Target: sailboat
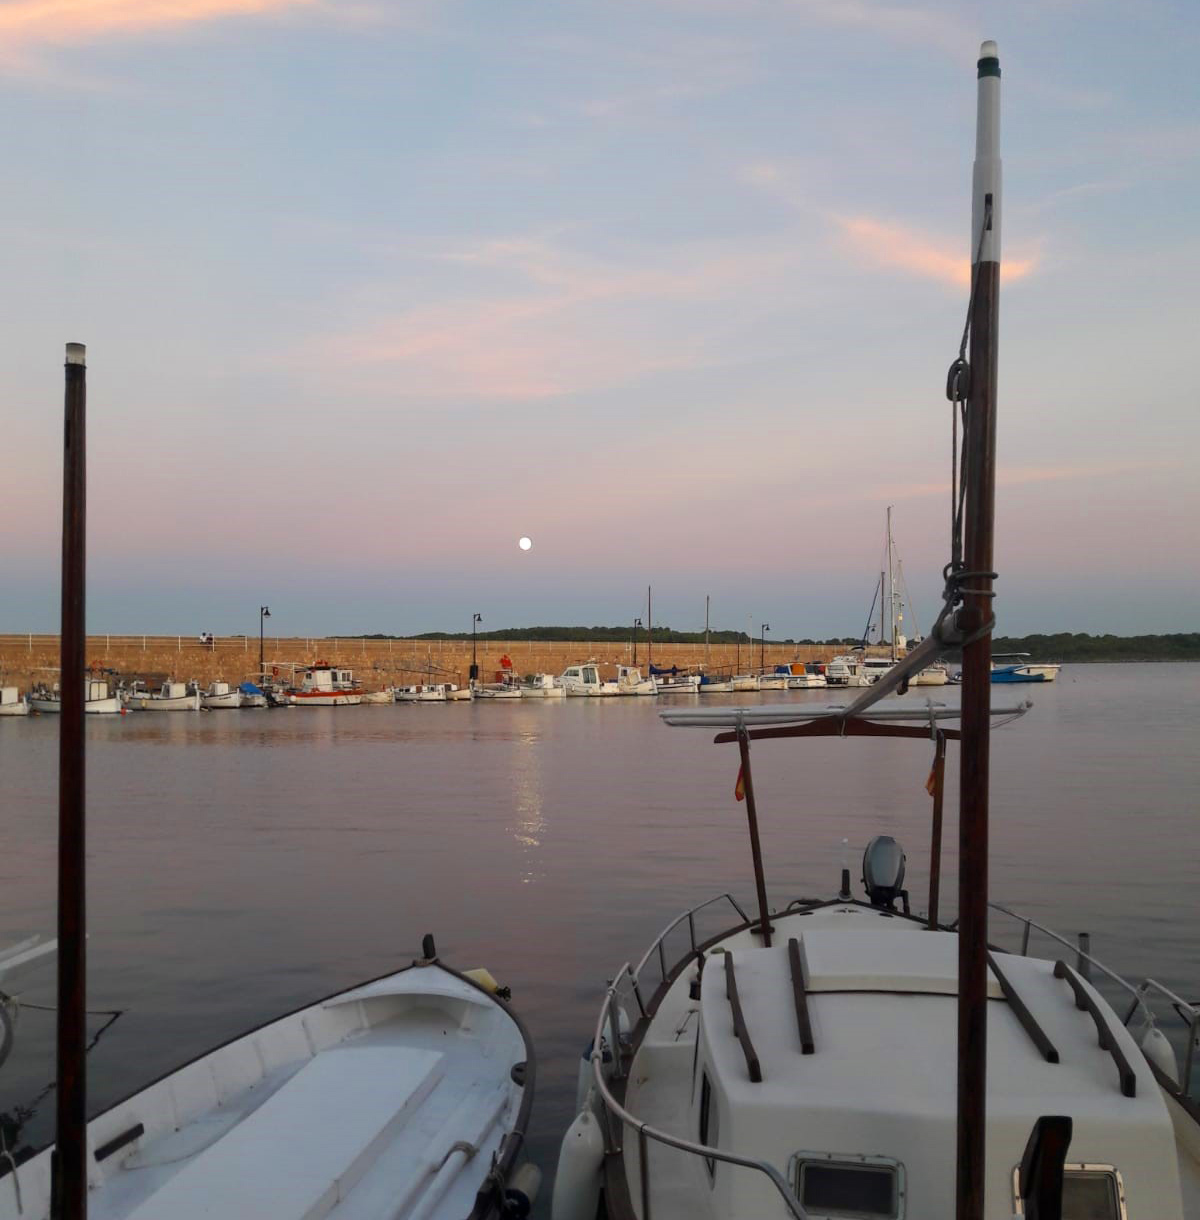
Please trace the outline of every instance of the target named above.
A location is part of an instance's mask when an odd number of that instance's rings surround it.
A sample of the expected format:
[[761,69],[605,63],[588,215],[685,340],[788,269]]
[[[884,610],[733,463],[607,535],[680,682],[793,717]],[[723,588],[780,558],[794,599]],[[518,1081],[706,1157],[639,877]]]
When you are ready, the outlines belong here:
[[[201,1056],[88,1119],[86,1088],[86,870],[84,800],[84,689],[71,682],[63,690],[60,726],[56,1143],[24,1159],[6,1146],[0,1156],[0,1220],[85,1220],[89,1212],[106,1220],[194,1220],[206,1217],[270,1220],[383,1220],[494,1220],[529,1213],[540,1176],[535,1166],[520,1163],[533,1097],[535,1065],[531,1038],[488,971],[457,971],[441,961],[431,934],[423,938],[421,956],[403,967],[279,1017]],[[64,497],[62,672],[81,672],[85,643],[85,370],[83,345],[67,346]]]
[[[965,347],[951,372],[952,401],[965,426],[943,606],[929,636],[873,685],[837,709],[785,706],[663,711],[667,724],[717,729],[717,743],[736,744],[741,762],[735,794],[745,805],[757,903],[749,911],[726,893],[679,914],[636,961],[612,972],[580,1069],[578,1114],[563,1139],[553,1202],[553,1220],[762,1220],[843,1217],[879,1220],[1182,1220],[1200,1207],[1200,1090],[1193,1067],[1200,1008],[1155,981],[1129,984],[1067,938],[1049,932],[1050,957],[1029,953],[1034,920],[1017,915],[1023,950],[1006,953],[988,943],[988,913],[1011,914],[987,899],[990,718],[1026,714],[1029,703],[992,707],[990,678],[995,480],[996,325],[1000,259],[999,64],[995,43],[986,42],[978,59],[978,126],[973,198],[969,378]],[[768,905],[751,764],[751,742],[771,739],[793,745],[825,737],[905,740],[933,751],[929,911],[916,914],[905,886],[905,852],[891,836],[877,834],[862,853],[863,897],[853,897],[849,866],[828,898]],[[941,842],[946,748],[960,744],[958,911],[953,924],[940,917]],[[963,649],[962,707],[883,700],[950,646]],[[1129,1004],[1118,1014],[1088,977],[1103,971]],[[698,917],[725,911],[732,924],[708,939],[696,935]],[[1178,1062],[1165,1024],[1171,1022],[1186,1057]]]

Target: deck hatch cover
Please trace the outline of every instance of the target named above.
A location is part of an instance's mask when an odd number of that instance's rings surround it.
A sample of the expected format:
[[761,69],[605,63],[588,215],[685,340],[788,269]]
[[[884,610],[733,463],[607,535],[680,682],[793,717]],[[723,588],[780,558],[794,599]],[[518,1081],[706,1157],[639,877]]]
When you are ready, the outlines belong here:
[[904,1171],[899,1162],[883,1157],[811,1152],[801,1152],[792,1156],[791,1175],[797,1196],[807,1214],[815,1220],[902,1220],[904,1213]]
[[[1064,1168],[1062,1220],[1127,1220],[1127,1209],[1122,1177],[1119,1171],[1113,1165],[1094,1163],[1068,1163]],[[1019,1165],[1014,1170],[1013,1181],[1015,1216],[1025,1215],[1019,1187]]]

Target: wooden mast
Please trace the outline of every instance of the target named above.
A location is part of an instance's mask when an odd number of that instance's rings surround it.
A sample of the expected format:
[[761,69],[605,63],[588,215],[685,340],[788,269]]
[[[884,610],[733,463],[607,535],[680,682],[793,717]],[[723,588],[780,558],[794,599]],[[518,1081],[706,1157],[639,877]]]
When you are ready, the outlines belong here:
[[965,600],[957,620],[969,642],[963,649],[960,806],[957,1181],[957,1220],[983,1220],[985,1187],[987,1023],[987,944],[990,682],[995,476],[998,301],[1000,265],[1001,170],[999,151],[1000,66],[995,42],[983,42],[977,67],[977,139],[973,178],[973,209],[971,233],[972,287],[970,322],[970,375],[965,442]]
[[52,1188],[54,1220],[83,1220],[87,1212],[86,1122],[86,980],[84,779],[86,504],[86,381],[85,346],[67,343],[65,369],[62,561],[61,588],[61,694],[59,777],[56,1133]]

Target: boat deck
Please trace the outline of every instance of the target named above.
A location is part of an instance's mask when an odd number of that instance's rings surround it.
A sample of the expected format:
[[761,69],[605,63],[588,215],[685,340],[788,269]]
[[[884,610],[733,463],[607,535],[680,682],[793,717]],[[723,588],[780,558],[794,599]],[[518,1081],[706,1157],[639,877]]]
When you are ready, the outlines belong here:
[[[832,905],[773,917],[773,946],[767,950],[757,934],[743,928],[708,949],[698,1000],[691,995],[697,967],[689,965],[665,992],[644,1031],[629,1069],[624,1108],[652,1127],[700,1143],[701,1084],[713,1096],[707,1143],[771,1163],[791,1181],[797,1153],[838,1154],[871,1151],[905,1167],[908,1215],[952,1216],[954,1175],[943,1171],[954,1159],[956,936],[858,905]],[[1076,1005],[1072,982],[1049,961],[998,954],[1004,980],[989,974],[989,1127],[988,1216],[1013,1215],[1012,1171],[1039,1114],[1071,1114],[1076,1128],[1068,1161],[1115,1165],[1121,1173],[1130,1216],[1200,1216],[1200,1128],[1162,1090],[1129,1032],[1110,1014],[1114,1049],[1101,1048],[1093,1016]],[[660,1216],[788,1215],[764,1174],[680,1151],[648,1140],[650,1211]],[[610,1209],[609,1216],[643,1215],[640,1152],[635,1130],[626,1128],[622,1161],[629,1202]],[[811,1050],[798,1017],[792,959],[801,963]],[[740,1040],[723,949],[733,958],[733,987],[744,1015]],[[886,935],[859,936],[865,929],[908,935],[902,947]],[[1039,1036],[1052,1046],[1058,1062],[1049,1063]],[[1183,1115],[1172,1131],[1171,1107]]]
[[[465,1217],[471,1212],[477,1191],[504,1137],[515,1124],[524,1091],[509,1073],[527,1054],[520,1030],[499,1005],[463,981],[434,968],[400,973],[276,1022],[197,1061],[95,1119],[88,1130],[92,1173],[89,1214],[97,1220],[198,1220],[202,1217],[254,1216],[263,1220],[334,1217],[338,1220],[412,1220],[416,1217]],[[11,1174],[0,1180],[0,1217],[44,1217],[49,1157],[45,1153],[18,1168],[24,1210],[19,1212]]]

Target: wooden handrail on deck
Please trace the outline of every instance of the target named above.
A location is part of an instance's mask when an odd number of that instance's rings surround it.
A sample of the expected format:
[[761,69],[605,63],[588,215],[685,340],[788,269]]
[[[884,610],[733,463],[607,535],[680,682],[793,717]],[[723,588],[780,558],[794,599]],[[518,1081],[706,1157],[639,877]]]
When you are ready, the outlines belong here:
[[734,970],[733,955],[726,950],[725,957],[725,970],[727,990],[727,997],[730,1003],[734,1022],[734,1031],[743,1052],[751,1082],[760,1083],[763,1078],[760,1063],[749,1034],[740,1003]]
[[1076,971],[1060,959],[1055,964],[1054,977],[1068,981],[1074,994],[1077,1009],[1089,1011],[1096,1027],[1101,1049],[1108,1051],[1118,1068],[1121,1092],[1128,1097],[1136,1097],[1136,1075],[1118,1043],[1117,1038],[1095,1000]]
[[807,1002],[807,995],[803,975],[803,968],[799,952],[798,938],[790,938],[788,942],[788,953],[796,1014],[802,1053],[806,1055],[815,1053],[815,1045]]

